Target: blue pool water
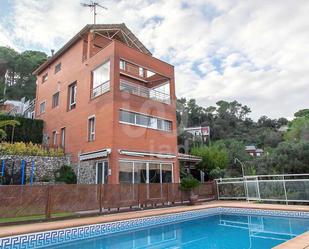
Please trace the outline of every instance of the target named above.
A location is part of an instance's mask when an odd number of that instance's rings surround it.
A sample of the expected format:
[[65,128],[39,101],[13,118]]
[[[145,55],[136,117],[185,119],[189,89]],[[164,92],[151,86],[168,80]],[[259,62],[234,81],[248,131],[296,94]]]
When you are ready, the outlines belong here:
[[221,214],[181,222],[122,233],[118,233],[113,235],[108,235],[61,245],[51,247],[59,249],[71,249],[75,248],[82,249],[119,249],[148,248],[165,249],[169,248],[202,249],[269,249],[309,230],[309,219],[301,218],[287,218],[267,216],[228,215]]

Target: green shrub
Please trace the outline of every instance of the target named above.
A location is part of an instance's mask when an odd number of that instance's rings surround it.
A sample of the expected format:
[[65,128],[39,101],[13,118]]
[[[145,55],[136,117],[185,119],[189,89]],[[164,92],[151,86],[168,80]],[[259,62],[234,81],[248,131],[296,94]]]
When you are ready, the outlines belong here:
[[59,149],[54,149],[52,148],[48,149],[44,148],[40,145],[31,143],[25,143],[21,142],[11,143],[4,142],[0,143],[0,154],[17,155],[40,156],[44,156],[59,157],[64,156],[64,154],[63,150]]
[[188,175],[188,176],[184,178],[181,180],[181,184],[180,185],[182,190],[184,190],[188,191],[193,189],[199,186],[200,184],[200,182],[191,175]]
[[65,165],[64,164],[61,168],[55,171],[55,181],[58,182],[63,182],[67,184],[76,184],[77,182],[77,177],[71,166]]
[[50,182],[51,180],[49,176],[48,175],[44,175],[41,179],[42,182]]

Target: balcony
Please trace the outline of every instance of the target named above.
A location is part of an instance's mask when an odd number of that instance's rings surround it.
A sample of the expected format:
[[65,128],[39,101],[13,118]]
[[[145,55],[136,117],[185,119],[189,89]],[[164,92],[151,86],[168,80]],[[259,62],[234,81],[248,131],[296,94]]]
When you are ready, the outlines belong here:
[[91,90],[91,99],[95,98],[109,91],[110,89],[110,82],[109,80],[97,86],[92,89]]
[[132,94],[150,99],[161,102],[166,104],[170,104],[171,102],[170,95],[159,91],[136,84],[133,83],[122,79],[120,81],[120,90]]

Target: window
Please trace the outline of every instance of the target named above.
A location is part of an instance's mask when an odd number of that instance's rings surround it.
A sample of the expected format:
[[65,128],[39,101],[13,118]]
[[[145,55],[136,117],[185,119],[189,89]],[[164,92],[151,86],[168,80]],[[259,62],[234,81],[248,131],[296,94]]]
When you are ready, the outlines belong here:
[[170,163],[150,162],[136,161],[119,161],[119,182],[122,183],[169,183],[173,182],[173,172],[172,174],[173,165],[174,164]]
[[52,108],[54,108],[58,106],[59,104],[59,92],[58,92],[54,94],[52,98]]
[[45,113],[46,105],[46,101],[45,101],[41,103],[40,104],[40,114]]
[[140,77],[144,77],[144,68],[140,67],[139,68],[139,75]]
[[69,87],[69,105],[68,109],[71,110],[76,108],[76,98],[77,90],[77,86],[76,82],[72,84]]
[[124,60],[120,60],[120,65],[119,66],[121,70],[125,70],[126,66],[126,65]]
[[88,120],[88,141],[90,142],[95,140],[95,117],[90,117]]
[[48,77],[48,73],[45,73],[42,77],[42,82],[43,82],[47,81]]
[[56,146],[57,144],[57,131],[53,131],[52,136],[53,141],[53,145]]
[[135,114],[130,112],[120,110],[120,121],[132,124],[135,124]]
[[136,124],[143,126],[144,126],[148,127],[150,122],[150,117],[140,114],[135,114],[136,118]]
[[61,128],[61,147],[64,148],[65,148],[65,127]]
[[163,120],[163,126],[162,130],[167,131],[171,131],[172,129],[172,122],[171,121]]
[[35,112],[33,111],[31,112],[30,113],[30,118],[33,119],[35,118]]
[[123,110],[120,110],[119,114],[119,118],[120,122],[128,123],[131,124],[144,127],[149,128],[166,131],[171,131],[172,129],[172,122],[167,120],[162,119],[141,114],[131,112]]
[[55,67],[55,74],[61,70],[61,63],[58,63]]
[[93,78],[92,85],[92,91],[91,96],[92,98],[102,94],[110,90],[110,61],[107,61],[107,62],[95,69],[92,73],[92,80]]

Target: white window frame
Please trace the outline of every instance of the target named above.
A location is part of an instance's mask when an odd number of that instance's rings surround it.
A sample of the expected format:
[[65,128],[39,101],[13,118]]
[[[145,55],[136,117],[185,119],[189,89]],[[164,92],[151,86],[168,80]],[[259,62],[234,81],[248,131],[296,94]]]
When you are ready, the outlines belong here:
[[48,79],[48,73],[47,72],[43,74],[42,77],[42,83],[46,82]]
[[66,127],[62,127],[60,130],[61,146],[63,148],[65,148],[65,143],[66,131]]
[[119,66],[120,70],[126,70],[126,61],[124,60],[120,59]]
[[139,71],[139,75],[140,77],[144,77],[144,68],[139,66],[138,71]]
[[[88,142],[92,142],[95,141],[95,137],[96,125],[96,119],[95,115],[91,115],[93,116],[89,116],[88,119],[88,123],[87,128],[88,126],[87,138]],[[94,119],[92,120],[94,120],[93,123],[93,131],[90,131],[90,120]],[[90,139],[91,137],[92,139]],[[93,135],[93,138],[92,137]]]
[[[68,88],[69,88],[69,110],[75,109],[76,107],[77,91],[77,82],[73,82],[75,83],[70,84]],[[73,87],[74,85],[74,100],[75,101],[71,102],[72,98],[73,90],[72,92]]]
[[109,175],[109,163],[107,159],[105,160],[100,160],[95,162],[96,167],[96,171],[95,180],[96,184],[98,184],[98,164],[101,163],[102,163],[103,168],[102,169],[102,184],[105,184],[105,169],[104,169],[106,166],[106,162],[107,164],[107,171],[108,173],[107,178]]
[[[58,107],[59,106],[60,96],[60,91],[55,92],[52,96],[52,108]],[[58,98],[57,105],[54,105],[54,97],[57,93],[58,94]]]
[[[45,100],[41,102],[39,108],[39,113],[42,114],[46,112],[46,100]],[[44,109],[42,112],[41,107],[44,103]]]
[[58,136],[57,130],[53,130],[52,132],[52,136],[53,142],[52,140],[53,146],[57,146],[57,134]]

